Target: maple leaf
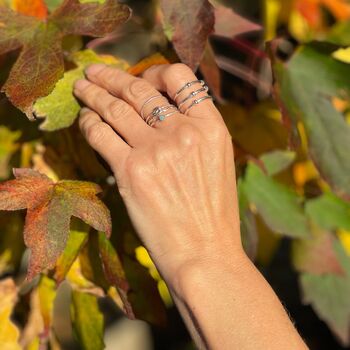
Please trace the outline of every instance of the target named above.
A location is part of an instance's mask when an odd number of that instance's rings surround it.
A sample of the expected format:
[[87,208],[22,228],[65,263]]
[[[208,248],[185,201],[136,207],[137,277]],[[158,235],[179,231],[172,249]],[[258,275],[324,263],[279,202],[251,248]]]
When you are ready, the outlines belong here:
[[103,63],[112,65],[124,70],[128,68],[128,64],[123,60],[107,55],[98,55],[90,49],[73,53],[71,59],[77,66],[77,68],[65,72],[63,78],[58,81],[53,90],[49,95],[38,99],[35,103],[33,107],[34,112],[37,118],[46,118],[44,122],[40,126],[40,130],[52,131],[68,127],[72,125],[78,114],[81,107],[73,94],[73,85],[76,80],[84,78],[84,69],[89,65],[93,63]]
[[111,219],[108,209],[95,195],[102,191],[98,185],[86,182],[65,180],[54,182],[46,176],[34,170],[23,168],[14,170],[15,179],[0,183],[0,210],[12,210],[27,209],[24,231],[24,240],[27,247],[31,250],[27,278],[29,280],[46,268],[52,268],[63,251],[68,238],[71,215],[79,218],[97,230],[105,232],[108,237],[111,232]]
[[204,52],[208,37],[213,32],[215,19],[214,14],[214,7],[210,4],[208,0],[195,0],[193,1],[179,0],[170,1],[166,0],[161,0],[161,7],[164,18],[163,24],[165,33],[169,40],[171,40],[180,59],[194,70],[198,67]]
[[39,18],[44,19],[47,17],[48,12],[47,7],[44,1],[42,0],[33,0],[29,2],[30,1],[24,0],[13,0],[12,5],[13,9],[22,14]]
[[62,45],[62,39],[67,35],[85,35],[99,37],[111,32],[119,25],[127,21],[132,11],[125,5],[119,4],[117,0],[106,0],[104,4],[92,3],[81,4],[78,0],[66,0],[44,21],[37,18],[17,13],[6,7],[0,7],[0,54],[21,48],[21,52],[9,75],[8,79],[2,88],[11,102],[31,119],[33,118],[32,111],[33,103],[39,98],[48,95],[53,89],[57,81],[62,77],[64,72]]

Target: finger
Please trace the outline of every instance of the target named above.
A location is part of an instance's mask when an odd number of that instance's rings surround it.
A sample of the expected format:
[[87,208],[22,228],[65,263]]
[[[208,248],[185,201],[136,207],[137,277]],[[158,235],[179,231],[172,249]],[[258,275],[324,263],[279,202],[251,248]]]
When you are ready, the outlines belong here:
[[87,106],[95,111],[125,139],[130,146],[136,146],[150,138],[154,130],[142,120],[131,106],[124,101],[113,96],[104,89],[84,79],[77,81],[74,86],[74,92],[76,96],[84,102]]
[[130,151],[131,151],[131,147],[115,133],[111,127],[107,123],[103,122],[100,116],[96,113],[88,108],[83,108],[80,113],[79,124],[82,133],[91,147],[99,153],[107,162],[111,167],[113,171],[117,173],[122,166]]
[[[145,120],[156,107],[169,105],[169,100],[165,97],[148,82],[143,79],[135,77],[128,73],[118,69],[101,64],[95,64],[90,66],[86,71],[86,75],[88,79],[101,87],[106,89],[112,94],[123,99],[133,106],[136,111],[141,115]],[[173,109],[169,108],[168,112],[173,111]]]
[[[143,74],[143,78],[153,85],[158,90],[166,92],[178,105],[182,113],[187,109],[195,99],[200,99],[208,95],[205,90],[199,91],[203,86],[200,84],[194,84],[187,88],[184,88],[176,98],[177,92],[184,87],[187,83],[196,81],[198,79],[189,67],[181,63],[165,65],[155,65],[146,70]],[[198,104],[191,107],[186,114],[191,117],[210,118],[222,118],[211,99],[205,99]],[[196,90],[197,94],[191,98],[190,94]],[[180,103],[184,101],[187,98],[181,107]]]

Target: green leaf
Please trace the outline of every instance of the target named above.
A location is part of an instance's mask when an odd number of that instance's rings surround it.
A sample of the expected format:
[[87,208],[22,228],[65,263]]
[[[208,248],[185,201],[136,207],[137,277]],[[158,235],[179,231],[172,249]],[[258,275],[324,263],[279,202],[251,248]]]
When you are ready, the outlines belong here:
[[99,309],[99,308],[96,296],[87,293],[83,293],[73,290],[72,293],[71,312],[71,316],[74,334],[79,342],[82,350],[103,350],[105,346],[103,341],[104,323],[103,315]]
[[349,46],[350,44],[350,21],[342,21],[335,24],[328,35],[327,40],[333,43],[343,46]]
[[129,299],[133,308],[133,311],[136,318],[144,320],[152,324],[163,327],[165,326],[167,316],[164,304],[159,293],[155,280],[149,275],[148,270],[133,259],[128,256],[123,256],[124,267],[128,281],[130,285],[131,289],[128,295],[128,299]]
[[240,177],[237,184],[237,188],[239,203],[240,220],[240,224],[242,243],[245,251],[252,261],[255,259],[257,251],[258,235],[254,214],[250,209],[248,200],[246,194],[244,190],[244,183]]
[[327,230],[334,230],[339,229],[350,230],[350,204],[344,201],[333,194],[328,192],[317,198],[307,201],[305,208],[307,215],[316,223],[321,227]]
[[[350,197],[350,127],[341,112],[337,111],[332,103],[334,97],[349,101],[350,91],[350,66],[333,58],[331,54],[337,49],[331,45],[323,43],[312,43],[300,47],[286,63],[275,60],[273,67],[277,82],[276,91],[282,109],[295,125],[299,122],[303,123],[308,140],[310,156],[314,161],[322,177],[331,185],[335,192],[341,196]],[[274,41],[270,46],[277,46]]]
[[32,105],[38,98],[48,95],[53,89],[57,81],[63,76],[64,70],[62,46],[62,39],[68,35],[76,35],[103,36],[111,32],[119,25],[125,22],[130,16],[130,9],[114,0],[108,0],[102,5],[97,3],[81,4],[76,0],[66,0],[44,21],[34,17],[22,15],[2,6],[0,10],[0,55],[16,49],[21,49],[21,53],[13,67],[7,80],[2,89],[14,105],[32,118]]
[[303,294],[303,302],[307,304],[311,304],[318,315],[329,327],[345,347],[350,345],[350,336],[349,332],[350,324],[350,260],[344,251],[340,243],[336,241],[335,247],[338,258],[345,272],[344,276],[331,274],[317,275],[309,273],[300,274],[300,282]]
[[262,217],[267,225],[276,232],[292,237],[309,237],[309,231],[308,223],[300,203],[301,199],[297,195],[288,188],[265,175],[261,169],[257,165],[250,163],[247,169],[244,182],[245,191],[250,203],[255,205],[257,211]]
[[29,280],[46,268],[52,268],[63,251],[68,238],[71,215],[79,218],[96,229],[104,232],[109,236],[111,232],[111,220],[108,208],[95,196],[102,191],[98,185],[87,182],[62,180],[56,183],[41,173],[30,169],[14,169],[16,179],[7,181],[0,184],[0,210],[14,210],[27,209],[26,221],[24,231],[24,238],[26,246],[31,250],[27,277]]
[[75,260],[78,256],[81,250],[87,241],[89,228],[86,224],[79,222],[74,221],[75,226],[71,228],[66,246],[63,252],[57,261],[55,271],[55,279],[58,283],[62,282],[70,269]]
[[278,150],[276,150],[271,152],[263,154],[260,158],[263,163],[264,163],[264,167],[266,171],[269,176],[272,176],[284,170],[290,166],[293,162],[296,156],[295,152]]
[[86,50],[73,53],[71,59],[78,67],[65,73],[63,78],[58,81],[53,91],[48,96],[38,99],[34,105],[34,112],[38,118],[46,117],[45,121],[40,125],[40,129],[48,131],[52,131],[68,127],[72,125],[77,116],[80,109],[80,105],[73,95],[73,86],[75,81],[84,77],[84,70],[89,64],[96,63],[108,63],[122,69],[127,69],[128,65],[123,61],[110,56],[99,56],[91,50]]
[[123,267],[119,258],[112,244],[101,231],[98,234],[98,239],[100,256],[107,281],[113,286],[116,287],[123,304],[123,311],[129,318],[134,319],[135,317],[132,307],[128,299],[129,285],[126,279],[125,273]]
[[8,164],[12,153],[18,149],[17,141],[21,135],[21,131],[12,131],[4,126],[0,126],[0,179],[4,179],[4,178],[8,177],[9,173]]

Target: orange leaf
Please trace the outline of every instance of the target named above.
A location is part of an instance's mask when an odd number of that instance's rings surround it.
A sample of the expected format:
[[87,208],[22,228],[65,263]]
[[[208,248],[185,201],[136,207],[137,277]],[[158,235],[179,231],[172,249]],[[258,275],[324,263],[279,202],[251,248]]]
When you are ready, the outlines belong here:
[[41,19],[45,19],[47,17],[48,11],[44,1],[42,0],[30,0],[32,1],[24,0],[13,0],[12,5],[14,10],[25,15],[36,17]]
[[13,169],[16,179],[7,181],[0,184],[0,210],[14,210],[27,209],[24,232],[24,240],[26,245],[31,251],[27,276],[29,280],[46,268],[52,268],[65,247],[69,233],[71,216],[77,217],[96,229],[106,233],[108,237],[111,232],[111,221],[109,209],[95,196],[102,191],[99,186],[88,182],[63,180],[56,183],[44,175],[34,170],[22,168],[23,169]]
[[139,75],[153,65],[168,64],[170,63],[164,56],[159,53],[156,53],[142,60],[138,63],[127,70],[128,72],[129,73],[135,76]]

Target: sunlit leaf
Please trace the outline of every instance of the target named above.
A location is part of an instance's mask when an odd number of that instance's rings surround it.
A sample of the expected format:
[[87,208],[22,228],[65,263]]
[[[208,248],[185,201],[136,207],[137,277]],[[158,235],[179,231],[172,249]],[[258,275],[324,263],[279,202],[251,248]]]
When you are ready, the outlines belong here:
[[52,268],[65,247],[68,236],[71,216],[77,217],[93,227],[110,235],[111,229],[111,220],[108,209],[96,196],[101,190],[97,185],[88,182],[72,181],[60,181],[55,183],[44,175],[30,169],[14,169],[16,179],[0,184],[0,210],[12,210],[27,209],[26,222],[24,232],[24,237],[27,247],[31,249],[31,255],[29,263],[27,279],[31,279],[45,268]]
[[159,53],[156,53],[142,60],[133,66],[132,66],[127,69],[128,73],[129,73],[136,76],[141,74],[142,73],[147,69],[153,65],[168,64],[170,63],[164,56]]
[[97,3],[81,4],[76,0],[65,0],[62,5],[58,8],[44,21],[37,18],[17,13],[6,7],[1,7],[0,16],[0,38],[0,54],[22,48],[20,55],[15,63],[5,84],[2,89],[13,104],[27,114],[28,118],[32,118],[32,106],[36,99],[48,95],[52,90],[56,82],[62,77],[64,72],[63,59],[63,54],[61,45],[63,37],[71,34],[78,35],[103,36],[112,31],[120,24],[125,22],[130,17],[130,9],[114,0],[108,0],[102,5]]
[[9,174],[8,163],[12,153],[18,149],[18,145],[16,143],[22,132],[18,131],[12,131],[4,126],[0,126],[0,179],[6,178]]
[[47,8],[45,3],[44,0],[34,0],[30,1],[26,0],[12,0],[12,5],[13,9],[22,14],[35,17],[42,19],[45,19],[47,16]]
[[73,290],[72,294],[71,311],[72,322],[74,333],[80,344],[82,350],[100,350],[104,349],[103,333],[104,331],[104,322],[103,315],[99,309],[97,297],[93,295],[76,291]]
[[0,308],[0,340],[1,348],[5,350],[20,350],[21,348],[18,343],[19,335],[19,331],[13,323],[10,318],[15,304],[17,299],[17,289],[12,279],[8,278],[0,281],[0,301],[1,299]]
[[84,70],[89,64],[96,63],[107,63],[125,70],[128,66],[126,62],[110,56],[99,56],[91,50],[87,50],[77,52],[72,55],[72,60],[78,67],[65,73],[63,78],[58,81],[53,91],[48,96],[38,99],[34,105],[34,112],[38,118],[45,118],[45,121],[40,125],[40,129],[48,131],[58,130],[59,129],[69,127],[75,120],[81,107],[73,94],[73,85],[75,81],[84,77]]
[[88,230],[85,224],[75,223],[76,224],[74,228],[72,227],[70,231],[66,246],[63,252],[57,261],[55,271],[55,280],[59,283],[64,279],[71,267],[74,261],[78,256],[80,251],[86,242],[88,238]]

